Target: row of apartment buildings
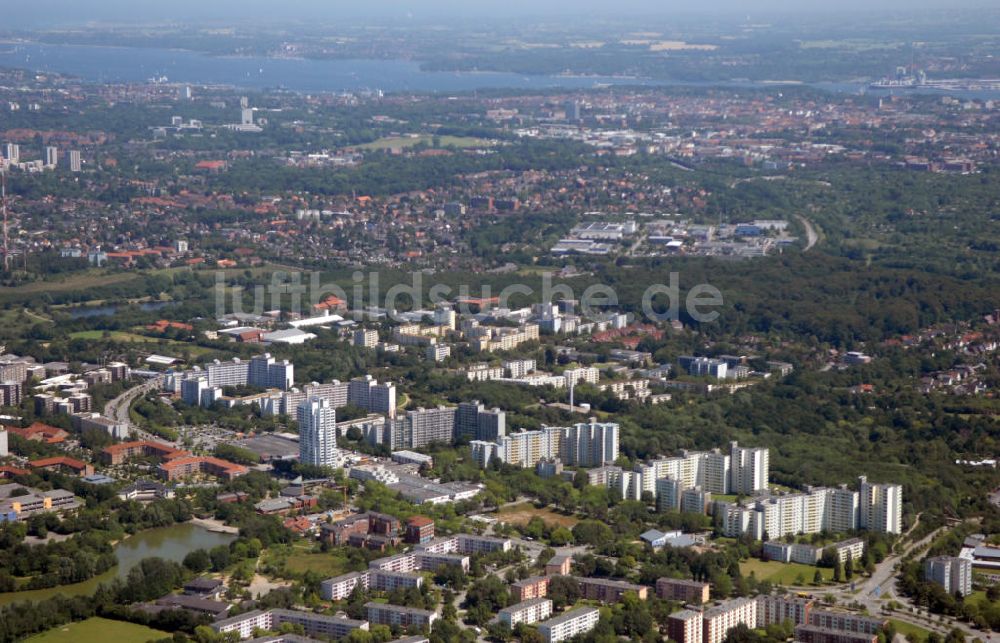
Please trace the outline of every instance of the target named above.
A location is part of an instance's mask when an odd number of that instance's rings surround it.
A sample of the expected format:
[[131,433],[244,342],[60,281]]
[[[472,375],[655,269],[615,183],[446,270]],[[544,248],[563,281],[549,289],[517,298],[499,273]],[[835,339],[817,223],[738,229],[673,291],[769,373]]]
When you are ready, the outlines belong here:
[[494,441],[474,440],[470,443],[473,459],[484,469],[495,459],[504,463],[525,468],[536,466],[541,460],[558,459],[567,465],[585,467],[598,467],[615,461],[619,454],[619,425],[615,423],[600,423],[592,418],[589,423],[581,423],[568,427],[545,427],[536,431],[527,431],[499,437]]
[[859,614],[817,608],[811,599],[778,595],[761,595],[754,598],[739,598],[726,601],[704,609],[685,609],[670,615],[668,621],[668,637],[679,643],[722,643],[729,631],[741,624],[753,629],[790,621],[795,625],[795,640],[810,643],[873,643],[878,640],[878,634],[886,625],[886,620]]
[[[417,572],[435,570],[444,565],[454,564],[468,572],[470,561],[469,556],[500,551],[509,551],[512,545],[511,540],[471,534],[460,534],[452,536],[436,538],[417,544],[411,551],[370,561],[368,570],[346,574],[321,582],[321,596],[327,600],[344,600],[359,585],[365,589],[388,591],[399,588],[420,587],[424,579]],[[373,520],[379,525],[385,525],[384,530],[386,534],[394,532],[398,527],[398,520],[386,521],[383,514],[370,514],[364,517],[369,526]]]
[[396,416],[397,393],[395,384],[390,382],[380,383],[371,376],[367,375],[344,382],[337,380],[322,384],[314,382],[304,385],[301,389],[295,388],[281,392],[272,392],[260,398],[261,415],[266,416],[294,415],[298,405],[309,399],[315,398],[327,400],[333,408],[341,408],[349,404],[359,407],[373,413],[379,413],[391,418]]
[[498,408],[486,409],[479,401],[462,402],[456,407],[419,408],[408,411],[400,417],[388,417],[383,421],[371,422],[362,428],[367,442],[373,445],[386,445],[393,450],[419,448],[436,443],[449,444],[458,439],[492,440],[501,439],[506,433],[506,413]]
[[817,533],[825,531],[839,533],[861,530],[898,534],[902,532],[902,485],[887,483],[870,483],[864,475],[858,479],[858,490],[853,490],[844,485],[834,488],[808,488],[805,492],[762,496],[741,503],[725,502],[714,502],[714,511],[726,536],[739,537],[749,533],[756,540],[769,540],[802,533]]
[[163,388],[171,393],[179,393],[185,402],[192,405],[210,405],[222,397],[222,388],[232,386],[252,386],[285,390],[292,388],[294,381],[294,365],[287,360],[278,361],[267,352],[246,361],[236,358],[225,361],[216,360],[201,367],[196,367],[190,370],[168,373],[164,379]]

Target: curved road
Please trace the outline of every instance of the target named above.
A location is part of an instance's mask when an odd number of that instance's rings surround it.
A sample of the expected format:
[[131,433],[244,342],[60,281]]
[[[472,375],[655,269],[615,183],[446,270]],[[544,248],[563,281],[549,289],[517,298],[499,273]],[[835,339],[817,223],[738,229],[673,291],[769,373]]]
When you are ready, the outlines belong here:
[[819,239],[819,235],[812,223],[805,217],[799,214],[793,215],[801,222],[805,229],[807,238],[807,243],[803,250],[804,253],[809,250],[814,246],[815,246]]
[[158,376],[125,391],[105,405],[104,416],[118,423],[128,425],[131,433],[146,439],[152,438],[147,433],[139,429],[132,424],[129,412],[132,403],[139,397],[161,386],[162,376]]

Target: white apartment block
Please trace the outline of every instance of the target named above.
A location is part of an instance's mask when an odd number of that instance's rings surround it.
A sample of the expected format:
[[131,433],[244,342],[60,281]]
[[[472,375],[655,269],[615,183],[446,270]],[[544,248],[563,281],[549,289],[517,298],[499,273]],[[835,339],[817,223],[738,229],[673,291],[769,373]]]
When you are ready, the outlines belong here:
[[436,362],[442,362],[451,356],[451,345],[439,343],[437,344],[429,345],[426,349],[426,357],[429,361]]
[[254,610],[213,623],[212,628],[217,632],[222,633],[237,632],[240,639],[249,639],[253,634],[255,630],[269,630],[273,622],[273,616],[268,612],[258,610]]
[[467,380],[471,382],[482,382],[496,380],[500,379],[504,377],[504,368],[497,366],[493,366],[483,363],[471,366],[464,371]]
[[581,368],[568,369],[563,372],[563,377],[565,378],[567,387],[575,386],[581,383],[597,384],[599,380],[599,370],[593,367],[579,367]]
[[367,630],[369,622],[285,609],[271,609],[266,611],[256,610],[215,622],[210,626],[218,633],[237,632],[240,639],[249,639],[256,630],[277,630],[284,622],[301,626],[307,636],[339,639],[347,636],[355,629]]
[[731,444],[730,460],[731,464],[731,475],[730,492],[740,494],[750,494],[768,490],[769,464],[769,450],[765,448],[748,448],[740,447],[734,440]]
[[517,379],[523,377],[536,370],[536,361],[533,359],[520,359],[516,360],[504,361],[502,364],[503,368],[507,373],[508,377]]
[[365,605],[370,623],[401,627],[406,628],[413,626],[421,628],[426,627],[431,627],[438,616],[435,612],[431,611],[382,603],[370,602]]
[[581,607],[564,613],[558,616],[539,623],[537,630],[546,643],[556,643],[573,638],[573,637],[590,631],[596,627],[600,617],[600,612],[597,608]]
[[418,571],[417,559],[413,553],[403,553],[374,560],[369,562],[369,570],[379,570],[396,572],[398,573]]
[[599,423],[593,419],[588,423],[580,423],[566,429],[563,446],[560,453],[560,458],[567,466],[595,467],[613,463],[619,456],[619,425],[615,423]]
[[435,571],[444,566],[452,565],[460,567],[462,571],[468,573],[470,566],[470,557],[462,554],[442,553],[435,553],[419,550],[414,553],[415,562],[418,570]]
[[340,462],[340,455],[337,446],[337,439],[336,412],[327,400],[314,398],[304,402],[298,407],[297,414],[300,437],[300,463],[321,466],[337,466]]
[[352,340],[353,346],[364,348],[374,348],[377,346],[379,339],[378,332],[374,330],[359,329],[353,332]]
[[951,595],[959,594],[967,597],[972,591],[972,561],[964,558],[944,556],[928,558],[924,561],[924,576],[927,581],[940,585]]
[[513,630],[519,623],[532,624],[549,618],[552,613],[552,600],[545,598],[533,598],[502,609],[498,613],[498,620]]
[[497,551],[507,552],[511,550],[512,544],[511,539],[486,536],[482,536],[470,534],[459,534],[456,537],[457,552],[465,554],[474,554],[491,553]]
[[325,600],[339,601],[347,598],[354,590],[356,586],[360,585],[367,590],[369,586],[370,574],[367,572],[352,572],[323,581],[320,586],[320,595]]
[[417,573],[409,572],[396,572],[380,570],[370,570],[366,573],[369,579],[368,584],[371,590],[390,592],[399,589],[421,588],[425,577]]
[[590,423],[582,423],[569,427],[546,427],[540,430],[515,433],[499,437],[495,442],[475,440],[470,443],[473,457],[481,467],[486,467],[494,457],[503,462],[525,468],[534,467],[540,460],[557,458],[569,466],[598,467],[615,462],[619,454],[619,425],[614,423],[599,423],[592,419]]
[[740,624],[744,624],[751,629],[755,629],[757,625],[757,601],[753,598],[737,598],[722,603],[703,612],[703,643],[722,643],[729,631]]
[[859,528],[878,532],[898,534],[902,532],[902,486],[897,484],[881,484],[869,483],[864,475],[859,480],[859,490],[860,498],[859,509],[860,517]]
[[757,605],[757,626],[762,628],[772,624],[780,624],[787,620],[791,621],[796,625],[802,625],[807,624],[810,610],[814,604],[811,599],[795,597],[789,594],[785,595],[773,594],[761,594],[756,597]]
[[703,637],[703,618],[702,613],[694,610],[686,609],[670,614],[668,618],[668,634],[670,639],[679,643],[702,643]]
[[716,510],[722,518],[724,533],[736,537],[749,532],[757,540],[778,539],[788,535],[827,531],[841,533],[857,529],[889,533],[901,533],[901,486],[893,484],[871,485],[863,477],[859,479],[860,491],[851,491],[845,487],[831,488],[811,488],[804,492],[772,496],[762,496],[741,507],[732,503],[716,503]]

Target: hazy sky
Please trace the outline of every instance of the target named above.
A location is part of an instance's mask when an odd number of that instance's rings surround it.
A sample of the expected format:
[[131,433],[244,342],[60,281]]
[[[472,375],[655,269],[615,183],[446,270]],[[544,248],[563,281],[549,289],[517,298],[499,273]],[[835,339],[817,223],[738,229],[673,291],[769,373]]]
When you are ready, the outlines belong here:
[[194,22],[204,20],[241,22],[257,20],[327,20],[341,18],[379,17],[388,18],[439,18],[443,16],[504,17],[547,15],[625,14],[629,13],[658,14],[699,11],[726,12],[741,17],[755,13],[862,10],[909,11],[920,8],[995,7],[995,0],[820,0],[370,0],[366,2],[355,0],[0,0],[3,7],[0,28],[105,21],[167,20]]

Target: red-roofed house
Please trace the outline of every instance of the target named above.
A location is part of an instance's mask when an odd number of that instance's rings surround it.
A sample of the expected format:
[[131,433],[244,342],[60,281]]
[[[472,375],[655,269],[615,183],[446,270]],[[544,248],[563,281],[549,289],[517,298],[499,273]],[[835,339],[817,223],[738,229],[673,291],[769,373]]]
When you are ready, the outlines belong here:
[[26,428],[8,427],[9,431],[27,440],[44,442],[50,444],[55,444],[63,442],[69,435],[67,431],[38,422],[36,422]]
[[72,473],[79,476],[85,476],[92,475],[95,471],[93,465],[65,456],[59,456],[30,461],[29,466],[34,469],[39,469],[67,473]]
[[161,464],[158,468],[161,476],[168,480],[174,480],[184,478],[199,473],[203,473],[228,480],[232,480],[249,472],[248,467],[213,457],[207,457],[189,456],[175,459]]

